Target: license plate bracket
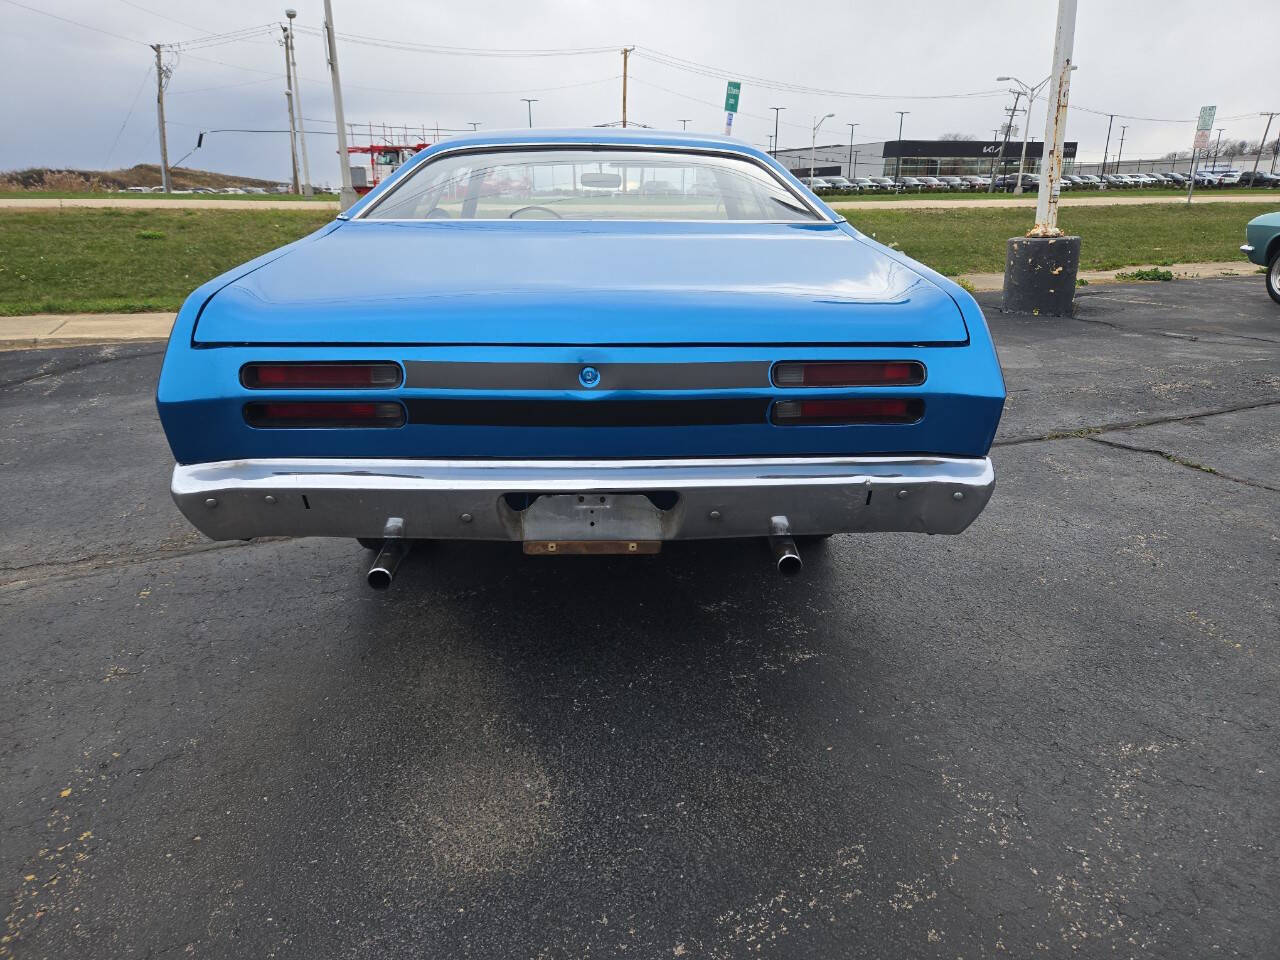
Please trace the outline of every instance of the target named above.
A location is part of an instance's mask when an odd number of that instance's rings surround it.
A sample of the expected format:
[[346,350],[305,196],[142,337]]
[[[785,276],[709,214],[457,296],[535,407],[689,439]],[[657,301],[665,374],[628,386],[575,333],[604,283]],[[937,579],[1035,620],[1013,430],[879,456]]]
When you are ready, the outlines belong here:
[[635,552],[625,547],[625,543],[662,540],[662,512],[644,495],[630,494],[592,493],[588,494],[557,494],[541,496],[521,512],[522,536],[523,541],[625,542],[620,552]]

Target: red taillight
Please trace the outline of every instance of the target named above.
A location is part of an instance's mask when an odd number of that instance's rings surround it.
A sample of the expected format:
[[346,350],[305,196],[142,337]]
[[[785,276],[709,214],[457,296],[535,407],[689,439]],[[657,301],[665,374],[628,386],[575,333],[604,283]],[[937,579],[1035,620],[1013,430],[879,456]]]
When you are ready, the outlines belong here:
[[241,383],[250,389],[384,389],[400,386],[402,377],[400,365],[389,362],[293,363],[250,363],[241,368]]
[[319,428],[324,427],[398,427],[404,424],[404,408],[397,403],[351,402],[261,402],[245,404],[244,417],[249,426],[270,428],[291,427]]
[[925,377],[925,368],[919,361],[816,361],[812,362],[782,362],[775,365],[773,373],[773,383],[780,387],[906,386],[923,384]]
[[924,401],[912,398],[855,398],[851,399],[823,399],[780,401],[774,404],[771,421],[778,425],[891,424],[915,423],[923,417]]

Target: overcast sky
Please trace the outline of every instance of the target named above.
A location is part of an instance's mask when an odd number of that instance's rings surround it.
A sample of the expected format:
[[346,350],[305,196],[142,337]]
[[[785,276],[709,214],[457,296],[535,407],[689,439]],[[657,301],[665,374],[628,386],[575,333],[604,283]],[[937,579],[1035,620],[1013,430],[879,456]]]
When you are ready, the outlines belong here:
[[[771,106],[782,106],[781,146],[807,145],[814,116],[830,113],[818,142],[846,142],[853,122],[859,142],[895,138],[898,110],[907,110],[904,138],[931,138],[954,131],[989,139],[1009,98],[994,78],[1005,73],[1036,83],[1050,72],[1055,0],[1013,0],[795,5],[749,0],[608,3],[597,0],[384,0],[380,3],[332,0],[338,33],[453,48],[514,49],[608,48],[608,52],[534,57],[454,55],[338,41],[348,122],[491,129],[526,125],[525,97],[534,97],[534,126],[584,126],[620,119],[621,46],[633,44],[628,118],[653,127],[723,132],[724,71],[744,79],[735,135],[764,147],[773,130]],[[175,67],[166,97],[170,159],[174,163],[192,148],[201,129],[287,130],[279,28],[284,6],[248,0],[25,0],[0,0],[0,116],[0,170],[42,166],[105,169],[158,160],[152,42],[175,43],[258,26],[263,29],[245,40],[165,55]],[[1216,7],[1199,0],[1079,0],[1072,107],[1168,120],[1193,120],[1201,104],[1216,104],[1225,138],[1258,139],[1265,121],[1257,112],[1280,109],[1280,91],[1275,82],[1280,2]],[[321,41],[322,0],[291,0],[298,12],[298,64],[315,182],[337,181],[332,102]],[[230,173],[288,179],[287,134],[212,132],[186,165]],[[1123,155],[1152,157],[1190,145],[1195,123],[1116,118],[1110,151],[1114,157],[1122,123],[1129,125]],[[1076,109],[1070,115],[1066,138],[1080,142],[1081,159],[1100,159],[1108,118]],[[655,52],[707,67],[696,71],[654,61]],[[769,88],[751,79],[832,91],[824,94]],[[1033,137],[1044,132],[1043,98],[1030,120]],[[97,32],[44,16],[36,9],[107,32]],[[951,99],[920,98],[985,91],[995,94]]]

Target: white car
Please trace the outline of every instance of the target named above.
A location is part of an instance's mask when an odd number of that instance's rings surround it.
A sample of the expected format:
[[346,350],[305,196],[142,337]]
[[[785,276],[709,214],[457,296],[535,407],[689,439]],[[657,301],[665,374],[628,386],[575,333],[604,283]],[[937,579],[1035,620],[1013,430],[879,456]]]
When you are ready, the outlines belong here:
[[1224,172],[1219,177],[1219,185],[1223,186],[1232,185],[1239,185],[1242,175],[1241,171],[1232,169]]

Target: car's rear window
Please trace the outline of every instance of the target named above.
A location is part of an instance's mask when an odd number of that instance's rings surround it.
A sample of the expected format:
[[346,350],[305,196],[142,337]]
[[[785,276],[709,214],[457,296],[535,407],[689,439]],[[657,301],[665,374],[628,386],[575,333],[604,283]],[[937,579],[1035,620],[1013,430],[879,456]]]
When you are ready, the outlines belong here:
[[674,150],[574,147],[549,149],[497,149],[449,152],[423,164],[361,216],[370,219],[421,219],[716,220],[810,221],[822,218],[781,179],[755,160],[721,154]]

